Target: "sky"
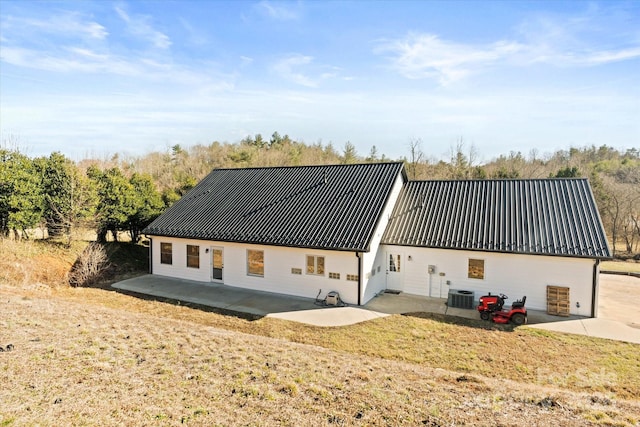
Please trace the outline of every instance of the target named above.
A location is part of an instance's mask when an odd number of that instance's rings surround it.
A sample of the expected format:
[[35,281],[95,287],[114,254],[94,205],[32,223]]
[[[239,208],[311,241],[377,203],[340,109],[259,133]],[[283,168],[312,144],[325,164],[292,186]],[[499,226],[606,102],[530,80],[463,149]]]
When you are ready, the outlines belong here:
[[562,149],[604,144],[621,150],[640,147],[640,1],[502,1],[494,2],[470,1],[177,1],[0,1],[0,135],[3,146],[16,145],[32,157],[59,151],[75,160],[118,153],[134,156],[215,141],[234,143],[257,133],[268,139],[274,131],[306,143],[330,143],[340,151],[348,141],[365,157],[375,144],[378,153],[396,159],[408,155],[410,140],[420,140],[426,156],[443,160],[458,143],[474,148],[483,162],[510,152],[546,154]]

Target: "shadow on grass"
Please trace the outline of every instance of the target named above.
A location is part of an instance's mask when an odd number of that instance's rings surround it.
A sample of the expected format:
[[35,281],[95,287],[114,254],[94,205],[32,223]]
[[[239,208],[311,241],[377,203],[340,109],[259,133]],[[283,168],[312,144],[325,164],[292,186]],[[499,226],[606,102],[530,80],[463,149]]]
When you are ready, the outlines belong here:
[[401,314],[405,316],[433,320],[439,322],[453,325],[470,327],[479,329],[512,332],[518,327],[512,324],[498,324],[491,321],[485,321],[478,319],[473,319],[437,313],[425,312],[413,312]]
[[194,303],[182,301],[174,299],[155,296],[126,290],[118,289],[111,287],[111,283],[115,283],[120,280],[116,280],[112,282],[102,284],[99,288],[102,289],[133,297],[145,301],[153,301],[180,307],[186,307],[204,312],[211,313],[238,318],[238,319],[250,321],[255,321],[263,318],[265,316],[230,310]]

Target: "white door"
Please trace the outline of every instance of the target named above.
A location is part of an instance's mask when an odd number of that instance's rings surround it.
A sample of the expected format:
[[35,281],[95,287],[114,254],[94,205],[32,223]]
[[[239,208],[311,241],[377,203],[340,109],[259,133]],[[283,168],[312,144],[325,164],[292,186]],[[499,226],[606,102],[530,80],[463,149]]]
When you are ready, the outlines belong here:
[[394,290],[402,291],[404,287],[403,277],[404,275],[404,257],[402,253],[388,252],[387,255],[387,289]]
[[435,298],[442,298],[442,287],[443,277],[438,274],[429,274],[429,296]]
[[212,281],[223,282],[223,273],[224,263],[223,248],[219,247],[213,247],[211,251],[212,253]]

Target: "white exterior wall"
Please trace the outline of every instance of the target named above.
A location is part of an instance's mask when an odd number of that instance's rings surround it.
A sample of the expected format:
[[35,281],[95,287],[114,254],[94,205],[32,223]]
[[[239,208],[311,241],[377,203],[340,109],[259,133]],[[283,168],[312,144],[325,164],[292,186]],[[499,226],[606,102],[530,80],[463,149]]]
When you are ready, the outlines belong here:
[[[494,294],[503,293],[509,296],[508,304],[527,295],[526,308],[547,311],[546,285],[570,287],[571,314],[591,316],[592,290],[594,259],[508,254],[487,252],[452,250],[382,245],[375,264],[381,267],[381,273],[374,276],[380,283],[387,278],[387,253],[401,253],[404,264],[402,271],[402,291],[411,294],[447,298],[449,289],[466,290],[474,291],[476,300],[489,292]],[[484,279],[471,279],[467,277],[469,258],[484,260]],[[433,274],[428,273],[428,265],[436,266]],[[576,303],[580,303],[580,308],[576,307]]]
[[361,303],[364,305],[379,292],[385,289],[384,283],[381,284],[379,280],[375,280],[375,275],[372,271],[379,251],[380,242],[389,222],[393,210],[403,186],[404,182],[402,174],[398,174],[389,196],[387,203],[382,212],[379,223],[371,240],[370,247],[370,251],[362,254],[362,271],[359,273],[363,283],[362,288]]
[[[355,305],[358,301],[358,281],[347,281],[347,274],[358,275],[358,259],[355,252],[332,251],[235,243],[204,241],[152,236],[152,262],[153,274],[204,282],[212,282],[212,247],[223,248],[223,283],[226,285],[311,298],[315,298],[322,289],[320,297],[324,298],[329,291],[337,291],[346,303]],[[264,277],[247,275],[247,249],[264,251]],[[325,256],[325,271],[323,276],[311,275],[306,274],[306,255]],[[186,245],[200,245],[200,269],[186,267]],[[160,242],[173,243],[173,264],[169,265],[160,263]],[[329,272],[340,273],[340,279],[329,279]],[[302,269],[302,275],[291,274],[292,267]],[[207,248],[211,249],[209,253],[204,252]]]

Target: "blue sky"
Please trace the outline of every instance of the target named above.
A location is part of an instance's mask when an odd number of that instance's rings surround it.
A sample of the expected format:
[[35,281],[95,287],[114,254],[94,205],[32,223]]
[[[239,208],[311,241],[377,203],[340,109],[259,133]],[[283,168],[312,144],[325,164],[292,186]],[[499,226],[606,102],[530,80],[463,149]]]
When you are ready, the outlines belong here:
[[621,149],[640,147],[640,1],[567,2],[359,1],[354,2],[290,1],[128,1],[0,1],[0,131],[4,144],[17,141],[23,151],[35,156],[60,151],[75,159],[119,153],[137,155],[171,146],[231,142],[259,133],[268,138],[275,131],[308,143],[330,143],[341,149],[348,140],[365,156],[372,145],[392,159],[408,154],[409,141],[420,137],[424,151],[433,158],[445,158],[458,140],[474,146],[484,161],[512,151],[547,153],[575,146],[606,144]]

